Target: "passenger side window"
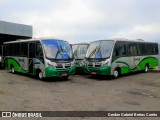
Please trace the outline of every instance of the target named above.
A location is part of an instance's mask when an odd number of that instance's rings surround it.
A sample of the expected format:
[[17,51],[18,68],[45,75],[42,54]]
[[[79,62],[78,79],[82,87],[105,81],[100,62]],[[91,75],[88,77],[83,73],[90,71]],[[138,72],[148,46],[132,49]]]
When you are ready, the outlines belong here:
[[14,45],[14,51],[13,56],[20,56],[20,43],[16,43],[12,45]]
[[4,45],[3,49],[4,47],[3,54],[4,56],[8,56],[9,52],[9,48],[8,45]]
[[124,44],[117,44],[116,46],[115,44],[114,55],[115,56],[117,57],[126,56],[126,45]]
[[128,45],[128,55],[131,56],[138,56],[138,48],[136,43],[132,43]]
[[21,43],[21,56],[28,56],[28,43]]
[[13,56],[14,49],[13,48],[13,44],[9,44],[8,47],[8,56]]
[[0,55],[2,55],[2,45],[0,45]]
[[113,55],[113,61],[118,58],[121,57],[127,56],[126,55],[127,51],[126,53],[126,45],[121,43],[122,44],[115,44]]
[[147,55],[146,44],[142,43],[141,43],[138,44],[139,48],[139,54],[142,55]]
[[40,57],[40,59],[43,63],[44,59],[43,56],[43,52],[42,45],[40,44],[36,44],[36,55],[39,59]]

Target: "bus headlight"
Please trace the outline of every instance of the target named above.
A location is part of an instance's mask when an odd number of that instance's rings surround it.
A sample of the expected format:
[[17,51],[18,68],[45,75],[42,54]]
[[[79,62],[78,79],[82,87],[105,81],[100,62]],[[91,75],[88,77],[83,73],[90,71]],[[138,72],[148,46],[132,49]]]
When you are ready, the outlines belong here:
[[80,66],[85,66],[85,62],[83,61],[81,61],[80,64]]
[[48,67],[53,67],[54,69],[54,64],[53,66],[52,62],[48,61],[47,62]]
[[104,62],[106,63],[103,63],[102,67],[103,65],[103,67],[108,66],[109,62]]

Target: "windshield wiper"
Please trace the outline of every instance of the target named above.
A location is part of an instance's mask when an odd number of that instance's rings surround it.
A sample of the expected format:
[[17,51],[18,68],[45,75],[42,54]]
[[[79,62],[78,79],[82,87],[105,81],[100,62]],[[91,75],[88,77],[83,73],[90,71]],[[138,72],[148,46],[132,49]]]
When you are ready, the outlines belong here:
[[[91,53],[88,58],[89,58],[95,54],[95,55],[98,54],[102,57],[102,54],[100,50],[101,46],[97,46]],[[96,59],[96,56],[95,57]]]
[[96,52],[97,46],[91,53],[88,57],[89,58]]
[[78,58],[77,54],[79,46],[78,44],[78,47],[76,49],[73,54],[75,55],[73,56]]
[[63,53],[65,53],[70,60],[70,57],[67,52],[63,49],[61,45],[60,46],[60,47]]

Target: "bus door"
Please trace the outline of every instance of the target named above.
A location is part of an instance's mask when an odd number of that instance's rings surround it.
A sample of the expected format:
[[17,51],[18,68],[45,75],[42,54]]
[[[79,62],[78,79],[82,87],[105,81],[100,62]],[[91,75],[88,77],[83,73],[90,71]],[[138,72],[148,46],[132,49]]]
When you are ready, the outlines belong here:
[[128,59],[127,52],[127,47],[125,42],[120,42],[118,41],[115,45],[113,55],[112,62],[117,63],[113,65],[116,65],[112,67],[115,67],[113,68],[121,67],[122,71],[122,74],[130,72],[128,71],[130,70],[125,67],[128,67],[130,60]]
[[128,46],[128,55],[130,56],[129,59],[130,61],[129,66],[131,71],[134,71],[138,69],[139,71],[138,63],[139,65],[140,60],[140,56],[138,56],[138,47],[137,43],[129,43]]
[[28,57],[28,61],[29,73],[33,73],[33,62],[35,55],[35,43],[29,43],[29,52],[27,53],[29,53]]

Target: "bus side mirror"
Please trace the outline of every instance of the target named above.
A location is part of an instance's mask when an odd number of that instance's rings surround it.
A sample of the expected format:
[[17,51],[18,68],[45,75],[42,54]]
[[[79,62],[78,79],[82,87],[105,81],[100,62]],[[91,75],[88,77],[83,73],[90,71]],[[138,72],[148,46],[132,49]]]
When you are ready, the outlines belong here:
[[2,57],[0,55],[0,62],[2,62]]

